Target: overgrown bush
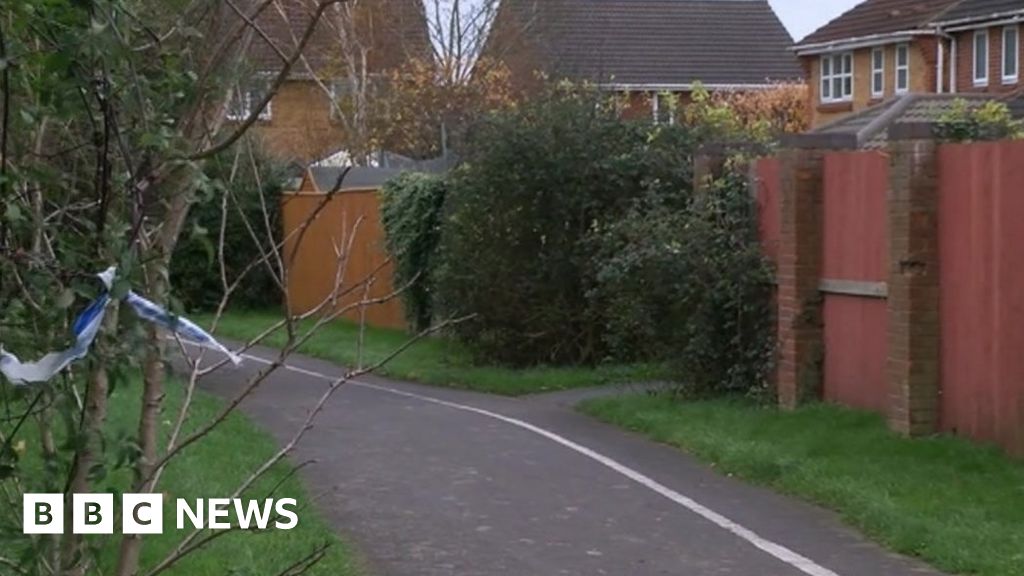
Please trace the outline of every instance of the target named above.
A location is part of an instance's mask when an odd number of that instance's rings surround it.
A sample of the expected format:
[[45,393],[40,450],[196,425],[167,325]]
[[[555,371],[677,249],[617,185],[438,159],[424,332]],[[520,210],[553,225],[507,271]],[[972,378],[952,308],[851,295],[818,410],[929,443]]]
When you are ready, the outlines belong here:
[[980,106],[971,107],[965,99],[958,99],[955,103],[953,109],[943,115],[939,120],[935,129],[936,136],[942,140],[954,142],[986,141],[1024,138],[1024,123],[1014,119],[1007,105],[1003,102],[989,101]]
[[408,322],[418,330],[427,329],[433,321],[434,276],[441,233],[441,221],[447,188],[444,176],[414,173],[406,173],[388,182],[381,192],[381,218],[386,234],[388,250],[395,262],[395,282],[397,286],[410,286],[403,294],[403,301]]
[[667,359],[674,365],[681,381],[699,392],[744,392],[763,388],[772,365],[774,345],[774,324],[771,289],[772,271],[760,252],[755,207],[745,176],[738,170],[730,170],[705,193],[680,206],[677,198],[651,193],[636,202],[625,216],[598,239],[597,284],[589,297],[607,310],[605,339],[615,357],[633,360]]
[[771,269],[760,253],[755,205],[739,160],[727,164],[725,175],[697,195],[693,190],[693,155],[702,143],[741,141],[767,144],[773,130],[751,131],[727,106],[700,92],[675,126],[621,120],[611,104],[588,92],[563,88],[512,112],[494,116],[477,131],[464,164],[451,175],[441,232],[440,265],[436,272],[436,302],[448,313],[476,315],[453,330],[484,359],[518,365],[612,361],[671,361],[684,383],[699,391],[746,392],[763,387],[772,364],[774,345]]
[[[232,282],[273,243],[281,241],[280,194],[288,177],[285,167],[259,153],[252,160],[244,150],[236,161],[245,163],[243,169],[233,169],[237,157],[233,151],[210,161],[195,203],[186,222],[183,236],[177,247],[170,271],[175,300],[186,310],[211,310],[217,306],[224,294],[218,262],[218,254],[222,223],[222,198],[227,187],[229,201],[223,229],[225,262],[228,281]],[[269,267],[276,263],[272,261],[251,269],[232,297],[232,306],[238,308],[262,308],[279,304],[283,296]]]
[[458,336],[489,360],[517,365],[592,362],[605,358],[603,313],[586,298],[595,281],[593,271],[594,243],[586,241],[613,224],[647,188],[689,191],[692,177],[692,139],[684,128],[624,122],[617,115],[614,106],[592,91],[562,86],[518,109],[493,116],[475,130],[463,165],[453,173],[442,239],[443,264],[438,271],[438,287],[447,311],[476,314],[474,318],[455,327]]

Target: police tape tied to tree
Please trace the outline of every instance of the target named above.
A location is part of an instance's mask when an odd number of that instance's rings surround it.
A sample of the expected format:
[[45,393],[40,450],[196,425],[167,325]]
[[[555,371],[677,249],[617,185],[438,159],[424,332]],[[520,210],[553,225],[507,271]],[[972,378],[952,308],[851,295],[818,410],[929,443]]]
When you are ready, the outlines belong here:
[[[111,301],[111,292],[116,274],[116,267],[111,267],[97,275],[105,287],[104,292],[76,317],[72,327],[75,340],[71,347],[62,351],[51,352],[36,362],[23,362],[14,355],[5,351],[0,342],[0,372],[12,383],[17,386],[47,382],[72,363],[85,357],[102,324],[107,307]],[[190,320],[170,313],[160,306],[129,290],[122,301],[129,306],[139,318],[172,332],[192,344],[223,353],[237,366],[241,361],[241,357],[231,352],[207,332]]]

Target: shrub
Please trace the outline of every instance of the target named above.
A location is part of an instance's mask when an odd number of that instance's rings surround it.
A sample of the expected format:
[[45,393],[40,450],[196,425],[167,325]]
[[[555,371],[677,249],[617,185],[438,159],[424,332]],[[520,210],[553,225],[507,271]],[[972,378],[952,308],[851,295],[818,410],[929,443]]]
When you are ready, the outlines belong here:
[[395,263],[395,281],[398,286],[409,286],[402,296],[408,322],[417,330],[423,330],[431,325],[433,318],[434,271],[441,232],[441,217],[447,189],[446,181],[442,176],[414,173],[406,173],[388,182],[381,192],[381,217],[387,240],[387,247]]
[[[280,214],[280,194],[287,179],[285,168],[260,155],[255,158],[258,178],[251,167],[234,170],[235,178],[230,178],[236,155],[232,152],[208,162],[206,186],[201,189],[186,222],[183,235],[175,251],[170,271],[174,297],[185,310],[213,310],[224,296],[218,260],[218,245],[222,224],[222,200],[227,193],[229,200],[224,230],[224,257],[228,281],[232,282],[273,243],[280,242],[281,229]],[[264,264],[250,270],[231,298],[231,306],[241,308],[263,308],[281,303],[282,295],[272,271]],[[264,203],[269,217],[269,233],[264,215]],[[252,227],[246,225],[246,218]]]
[[493,116],[476,128],[462,166],[453,173],[442,239],[442,263],[437,280],[444,307],[451,312],[474,313],[474,318],[455,327],[456,334],[486,359],[515,364],[595,362],[605,357],[603,313],[586,298],[594,283],[592,238],[614,223],[646,188],[682,192],[690,189],[693,141],[684,127],[654,126],[647,122],[622,122],[613,105],[589,90],[561,86],[518,109]]
[[754,133],[766,130],[771,134],[792,133],[801,133],[810,128],[810,112],[808,88],[805,83],[778,83],[768,89],[752,90],[731,90],[715,92],[712,96],[712,101],[731,110],[745,129]]
[[605,341],[617,357],[635,360],[669,359],[684,383],[700,392],[747,392],[753,389],[763,389],[772,366],[774,343],[774,325],[771,289],[771,269],[760,253],[755,206],[743,173],[731,169],[704,194],[694,197],[682,208],[675,198],[650,193],[635,203],[625,216],[598,239],[597,285],[589,296],[607,311]]
[[1009,109],[1005,103],[994,101],[987,101],[982,106],[972,107],[963,99],[957,99],[953,109],[941,116],[934,131],[939,139],[954,142],[984,141],[1024,138],[1024,123],[1014,119]]

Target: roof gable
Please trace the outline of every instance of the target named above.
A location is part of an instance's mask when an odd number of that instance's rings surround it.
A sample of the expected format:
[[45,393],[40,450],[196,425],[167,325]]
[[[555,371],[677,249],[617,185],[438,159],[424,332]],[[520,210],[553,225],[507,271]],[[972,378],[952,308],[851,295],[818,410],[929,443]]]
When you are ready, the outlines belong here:
[[[792,39],[766,0],[504,0],[495,26],[503,29],[491,36],[514,37],[530,44],[537,52],[538,65],[551,76],[633,87],[650,86],[681,86],[699,82],[711,85],[751,85],[798,78],[803,74],[791,49]],[[523,30],[522,34],[508,33],[513,28]],[[490,46],[489,54],[503,52]]]
[[825,25],[802,40],[798,46],[804,46],[896,32],[918,30],[924,28],[952,6],[958,3],[958,0],[866,0]]

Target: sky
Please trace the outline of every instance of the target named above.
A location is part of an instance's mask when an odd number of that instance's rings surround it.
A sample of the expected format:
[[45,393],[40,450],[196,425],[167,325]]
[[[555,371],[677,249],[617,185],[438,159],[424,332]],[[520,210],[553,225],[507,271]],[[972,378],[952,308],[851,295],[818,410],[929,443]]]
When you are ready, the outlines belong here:
[[861,2],[863,0],[768,0],[795,40],[799,40],[837,16]]

